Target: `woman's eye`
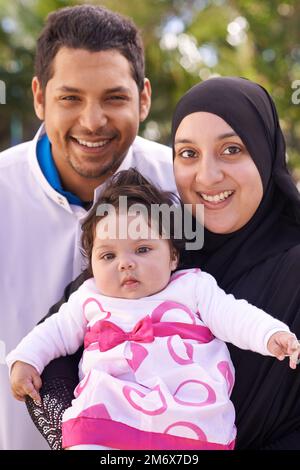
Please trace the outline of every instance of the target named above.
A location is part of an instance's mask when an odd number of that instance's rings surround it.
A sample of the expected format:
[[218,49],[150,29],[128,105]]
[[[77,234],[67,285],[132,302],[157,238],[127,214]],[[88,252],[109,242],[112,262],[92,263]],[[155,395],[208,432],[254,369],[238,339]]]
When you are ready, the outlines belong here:
[[149,247],[143,246],[141,248],[140,246],[137,250],[137,253],[145,253],[150,251],[151,249]]
[[195,153],[193,150],[189,149],[190,150],[184,150],[179,153],[180,157],[187,159],[188,158],[194,158],[196,154]]
[[240,147],[236,146],[230,146],[226,148],[223,152],[223,154],[228,155],[233,155],[241,152],[241,151]]

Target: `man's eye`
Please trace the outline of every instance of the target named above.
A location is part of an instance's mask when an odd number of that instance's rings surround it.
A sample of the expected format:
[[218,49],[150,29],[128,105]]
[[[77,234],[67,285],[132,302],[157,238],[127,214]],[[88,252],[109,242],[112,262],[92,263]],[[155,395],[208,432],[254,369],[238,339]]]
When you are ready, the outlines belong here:
[[115,95],[108,97],[108,100],[115,101],[127,101],[128,99],[128,97],[123,95]]
[[69,95],[67,96],[65,96],[61,98],[64,101],[75,101],[79,99],[77,96]]
[[137,253],[145,253],[150,251],[151,250],[150,248],[146,246],[141,246],[143,247],[139,247],[137,250]]
[[184,150],[179,153],[180,157],[185,158],[183,159],[194,158],[196,154],[195,153],[193,150],[189,149],[188,150]]
[[226,148],[223,152],[223,154],[228,155],[233,155],[241,152],[241,151],[240,147],[236,146],[230,146]]

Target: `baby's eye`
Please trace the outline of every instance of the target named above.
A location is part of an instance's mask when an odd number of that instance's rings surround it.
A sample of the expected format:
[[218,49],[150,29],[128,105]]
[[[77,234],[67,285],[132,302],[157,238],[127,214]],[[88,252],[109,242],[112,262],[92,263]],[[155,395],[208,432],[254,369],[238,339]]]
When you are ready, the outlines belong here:
[[145,253],[151,251],[151,248],[146,246],[142,246],[137,249],[137,253]]
[[112,253],[107,253],[105,254],[100,258],[106,260],[111,260],[116,256]]
[[186,149],[184,150],[180,152],[179,151],[179,156],[185,159],[192,158],[194,158],[196,155],[195,151],[194,151],[190,149]]
[[237,146],[233,145],[231,145],[224,149],[223,154],[228,155],[233,155],[241,152],[241,148]]

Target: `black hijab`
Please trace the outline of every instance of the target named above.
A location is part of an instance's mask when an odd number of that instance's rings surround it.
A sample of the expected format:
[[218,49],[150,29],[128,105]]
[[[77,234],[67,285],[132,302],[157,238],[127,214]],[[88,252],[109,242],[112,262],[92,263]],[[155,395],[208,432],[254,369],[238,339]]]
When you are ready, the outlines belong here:
[[202,267],[216,277],[226,287],[246,270],[278,253],[286,250],[300,243],[300,196],[286,165],[285,142],[280,126],[275,106],[272,99],[265,89],[259,85],[246,79],[234,77],[225,77],[210,79],[191,88],[180,100],[175,111],[172,126],[172,141],[174,142],[176,131],[183,118],[190,114],[201,111],[209,112],[217,115],[226,121],[241,138],[253,160],[260,174],[264,191],[263,199],[255,214],[247,224],[235,233],[223,235],[215,234],[205,230],[205,237],[204,248],[196,254],[192,252],[184,254],[191,264],[195,258],[197,263],[201,262]]
[[[215,234],[205,229],[203,250],[185,252],[183,259],[184,267],[197,266],[213,275],[224,290],[247,300],[288,324],[300,338],[300,199],[298,191],[286,166],[285,143],[273,100],[263,87],[246,79],[234,77],[210,79],[195,86],[182,97],[175,110],[172,126],[172,137],[173,143],[178,126],[185,116],[200,111],[216,114],[228,123],[243,141],[259,172],[263,186],[263,198],[255,214],[244,227],[231,234]],[[295,431],[298,450],[300,448],[300,401],[296,396],[300,397],[300,373],[289,370],[286,361],[282,363],[229,346],[236,371],[236,383],[232,396],[237,412],[238,448],[260,448],[269,446],[276,448],[296,448],[292,442]]]

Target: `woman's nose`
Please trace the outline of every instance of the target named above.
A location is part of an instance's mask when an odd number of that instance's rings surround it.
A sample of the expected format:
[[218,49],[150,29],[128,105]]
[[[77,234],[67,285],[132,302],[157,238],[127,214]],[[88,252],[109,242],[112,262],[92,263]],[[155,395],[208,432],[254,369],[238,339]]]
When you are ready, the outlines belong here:
[[100,128],[104,127],[107,123],[108,119],[102,107],[98,102],[93,104],[87,104],[81,112],[80,118],[80,122],[81,126],[85,128],[91,132],[96,132]]
[[224,177],[224,173],[219,162],[211,155],[207,155],[202,157],[199,161],[196,172],[195,179],[197,183],[207,188],[213,186],[222,181]]

